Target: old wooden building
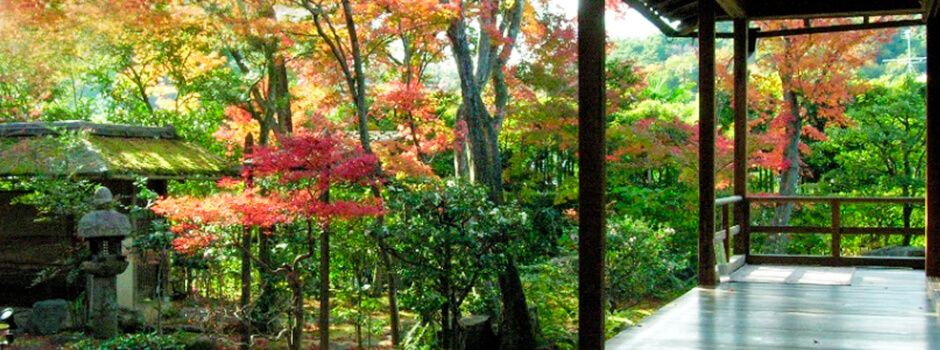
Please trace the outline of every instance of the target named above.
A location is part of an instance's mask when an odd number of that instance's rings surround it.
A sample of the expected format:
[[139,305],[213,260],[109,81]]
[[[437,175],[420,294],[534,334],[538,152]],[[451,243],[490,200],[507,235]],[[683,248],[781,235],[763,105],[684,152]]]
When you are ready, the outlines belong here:
[[[77,217],[39,218],[36,208],[10,202],[25,193],[13,184],[52,178],[86,179],[110,188],[118,200],[127,205],[137,201],[137,188],[133,183],[145,177],[147,188],[161,195],[166,194],[168,181],[175,180],[204,179],[211,180],[236,171],[230,163],[206,150],[182,140],[172,127],[161,128],[89,123],[80,121],[61,122],[7,123],[0,124],[0,176],[3,180],[0,195],[0,304],[30,306],[34,301],[56,298],[74,299],[84,287],[83,279],[69,276],[69,268],[38,284],[34,283],[41,274],[47,274],[68,264],[79,242],[74,234]],[[155,268],[141,257],[132,256],[130,267],[118,277],[119,304],[132,307],[142,299],[151,297],[156,283]],[[151,223],[138,220],[134,224],[143,233]],[[125,240],[125,246],[129,246],[131,241]]]

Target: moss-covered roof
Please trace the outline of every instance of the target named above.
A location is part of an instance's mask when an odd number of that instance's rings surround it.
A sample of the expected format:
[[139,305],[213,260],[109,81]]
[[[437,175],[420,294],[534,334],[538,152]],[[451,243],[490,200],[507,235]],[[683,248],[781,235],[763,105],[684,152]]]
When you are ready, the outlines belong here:
[[93,129],[84,135],[63,137],[45,133],[10,135],[6,137],[0,133],[0,176],[30,176],[44,174],[72,174],[91,177],[124,178],[138,176],[157,178],[217,177],[237,173],[234,165],[202,148],[182,141],[174,133],[148,137],[140,137],[141,133],[125,134],[129,136],[104,136]]

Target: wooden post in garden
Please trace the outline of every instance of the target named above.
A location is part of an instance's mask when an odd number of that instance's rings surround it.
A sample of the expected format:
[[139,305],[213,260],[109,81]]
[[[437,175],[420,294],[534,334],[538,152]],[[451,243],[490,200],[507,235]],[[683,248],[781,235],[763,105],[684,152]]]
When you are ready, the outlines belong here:
[[940,126],[940,18],[937,14],[938,1],[928,1],[927,22],[927,94],[926,109],[927,113],[926,138],[927,159],[926,210],[926,274],[930,277],[940,277],[940,169]]
[[749,202],[747,200],[747,143],[748,123],[747,98],[748,84],[748,71],[747,67],[749,23],[747,19],[740,18],[734,20],[734,102],[733,106],[734,112],[734,194],[744,199],[735,205],[735,223],[741,228],[734,242],[734,253],[749,255],[749,248],[750,238],[749,234],[750,212]]
[[713,241],[715,230],[715,144],[716,140],[715,85],[715,0],[700,0],[698,4],[699,10],[699,130],[699,218],[698,241],[698,277],[700,286],[709,287],[717,285],[718,281],[715,271],[715,253]]
[[605,348],[605,298],[604,294],[605,228],[605,159],[606,153],[605,130],[606,113],[605,108],[605,53],[606,43],[604,17],[604,0],[580,0],[578,26],[579,112],[579,293],[579,348],[585,350],[597,350]]

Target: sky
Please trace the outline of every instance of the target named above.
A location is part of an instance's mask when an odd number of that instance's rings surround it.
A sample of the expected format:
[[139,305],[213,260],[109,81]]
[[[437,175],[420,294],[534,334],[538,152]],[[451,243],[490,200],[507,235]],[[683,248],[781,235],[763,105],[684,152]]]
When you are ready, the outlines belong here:
[[[625,15],[616,15],[608,11],[606,18],[606,25],[609,38],[613,39],[636,38],[644,38],[650,35],[660,34],[659,30],[644,17],[636,11],[629,9]],[[574,18],[577,14],[578,4],[579,0],[555,0],[558,5],[567,13],[569,17]]]

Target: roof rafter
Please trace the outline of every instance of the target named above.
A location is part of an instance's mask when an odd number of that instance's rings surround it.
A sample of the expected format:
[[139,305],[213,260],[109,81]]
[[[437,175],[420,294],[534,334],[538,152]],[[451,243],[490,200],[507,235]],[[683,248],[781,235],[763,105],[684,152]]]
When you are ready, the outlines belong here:
[[715,0],[718,4],[731,18],[736,19],[741,19],[747,17],[743,0]]

